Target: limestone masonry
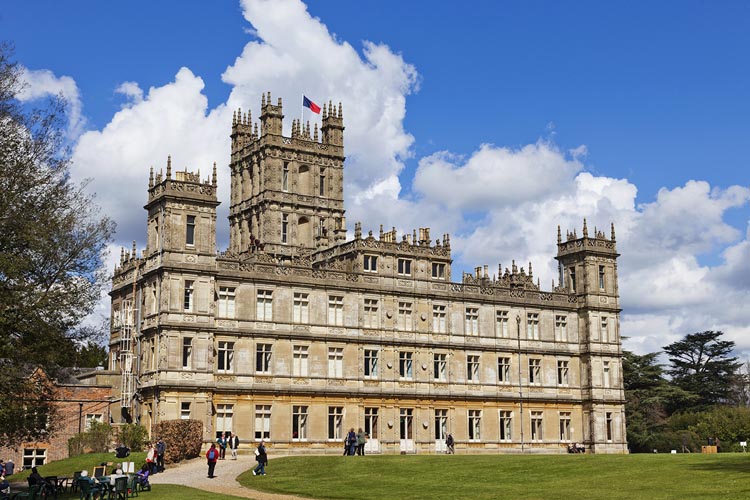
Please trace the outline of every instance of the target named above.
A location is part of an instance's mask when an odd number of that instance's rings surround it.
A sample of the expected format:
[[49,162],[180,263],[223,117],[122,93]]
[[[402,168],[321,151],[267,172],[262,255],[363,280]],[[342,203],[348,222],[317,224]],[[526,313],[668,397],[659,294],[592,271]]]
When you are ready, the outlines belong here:
[[531,265],[489,272],[487,266],[452,282],[450,236],[433,239],[427,227],[400,236],[395,229],[364,234],[356,223],[353,239],[347,240],[343,190],[344,180],[343,114],[341,105],[324,104],[321,129],[293,120],[291,137],[282,136],[282,100],[272,105],[270,93],[263,96],[259,124],[239,110],[232,120],[230,242],[226,252],[216,252],[216,164],[211,178],[202,180],[199,173],[172,171],[170,158],[165,174],[151,172],[148,185],[147,248],[123,253],[113,279],[110,369],[118,374],[119,421],[137,421],[149,428],[163,419],[193,418],[203,421],[206,441],[213,441],[221,431],[235,431],[246,447],[259,438],[270,441],[274,453],[340,453],[347,430],[362,427],[368,434],[367,453],[443,453],[448,432],[455,438],[457,453],[566,452],[569,443],[581,443],[595,453],[626,453],[615,232],[589,231],[584,220],[582,233],[557,234],[560,285],[544,292],[535,281]]

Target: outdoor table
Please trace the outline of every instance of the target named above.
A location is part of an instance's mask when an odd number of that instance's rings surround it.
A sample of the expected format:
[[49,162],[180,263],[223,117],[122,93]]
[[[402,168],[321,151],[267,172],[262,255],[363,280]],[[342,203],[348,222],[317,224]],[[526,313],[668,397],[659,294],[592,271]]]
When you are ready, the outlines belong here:
[[62,477],[58,476],[57,481],[57,486],[58,490],[63,490],[61,491],[67,492],[68,487],[73,478],[72,477]]

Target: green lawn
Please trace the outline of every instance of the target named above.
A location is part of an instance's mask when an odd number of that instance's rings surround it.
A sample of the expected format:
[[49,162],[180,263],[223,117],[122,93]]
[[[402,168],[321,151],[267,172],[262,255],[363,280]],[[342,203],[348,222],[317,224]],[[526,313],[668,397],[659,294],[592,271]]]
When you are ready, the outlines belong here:
[[397,498],[401,500],[416,499],[476,500],[505,498],[512,499],[608,500],[615,499],[721,499],[750,498],[750,454],[688,455],[636,455],[556,455],[524,456],[502,455],[327,457],[288,457],[271,461],[265,477],[254,477],[249,471],[240,476],[240,484],[263,491],[301,495],[314,498],[380,500]]

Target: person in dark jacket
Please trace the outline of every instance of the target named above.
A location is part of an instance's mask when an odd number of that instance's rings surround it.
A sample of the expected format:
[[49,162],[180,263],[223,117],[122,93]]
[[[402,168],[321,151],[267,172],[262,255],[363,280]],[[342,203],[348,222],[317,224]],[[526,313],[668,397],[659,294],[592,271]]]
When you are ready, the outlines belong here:
[[253,475],[266,475],[265,470],[265,466],[268,460],[267,455],[266,449],[264,445],[264,441],[261,440],[255,452],[256,460],[259,463],[253,471]]
[[166,446],[162,438],[160,436],[156,445],[157,461],[157,472],[162,472],[165,470],[164,461]]
[[46,484],[46,482],[44,478],[40,475],[37,469],[37,467],[33,467],[31,475],[28,478],[29,485],[42,485]]
[[348,455],[353,456],[355,455],[357,443],[357,437],[356,433],[352,427],[347,435],[348,451]]

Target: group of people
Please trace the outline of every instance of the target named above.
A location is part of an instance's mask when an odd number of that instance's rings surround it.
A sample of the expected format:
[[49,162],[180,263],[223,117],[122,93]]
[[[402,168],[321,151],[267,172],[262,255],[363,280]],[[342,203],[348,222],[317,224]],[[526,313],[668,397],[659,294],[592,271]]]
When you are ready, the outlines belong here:
[[150,473],[152,475],[165,470],[164,463],[164,457],[166,449],[166,445],[161,437],[154,443],[148,443],[146,462]]
[[352,427],[344,439],[344,449],[343,456],[353,456],[355,455],[364,456],[364,449],[368,436],[361,427],[360,427],[356,433]]
[[[226,448],[230,447],[232,458],[237,460],[237,450],[239,446],[239,438],[233,433],[224,433],[218,438],[216,443],[212,443],[205,455],[208,467],[208,478],[215,478],[215,469],[217,460],[225,460]],[[262,439],[255,450],[255,457],[258,464],[253,470],[253,475],[266,475],[265,469],[268,459],[264,442]]]
[[238,436],[231,432],[223,432],[217,439],[216,443],[218,444],[219,460],[224,460],[226,453],[226,449],[229,448],[231,453],[232,459],[235,460],[237,459],[237,452],[240,442]]

